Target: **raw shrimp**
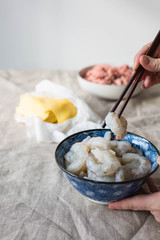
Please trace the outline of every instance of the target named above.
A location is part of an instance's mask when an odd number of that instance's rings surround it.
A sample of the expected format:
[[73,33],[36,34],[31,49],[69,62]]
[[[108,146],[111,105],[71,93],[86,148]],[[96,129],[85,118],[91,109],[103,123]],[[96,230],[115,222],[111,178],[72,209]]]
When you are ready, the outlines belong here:
[[79,172],[81,170],[85,171],[86,169],[86,161],[90,150],[88,146],[84,143],[83,142],[79,142],[72,145],[72,146],[69,152],[66,153],[64,157],[67,162],[70,164],[66,166],[67,171],[74,173]]
[[91,154],[88,156],[86,165],[87,165],[88,170],[89,170],[94,173],[99,177],[108,176],[112,176],[117,170],[121,165],[118,159],[115,154],[115,152],[111,150],[101,150],[97,148],[92,150],[91,149]]
[[126,165],[125,166],[129,168],[133,179],[136,179],[143,176],[149,172],[151,168],[151,163],[148,159],[143,156],[138,155],[140,154],[134,153],[125,153],[122,157],[122,163]]
[[111,146],[109,141],[107,141],[107,139],[100,137],[94,137],[92,138],[91,138],[86,142],[87,146],[88,146],[92,149],[98,148],[102,150],[112,149],[111,148]]
[[107,131],[104,136],[104,138],[108,141],[112,140],[111,139],[111,132]]
[[115,151],[117,156],[120,157],[122,157],[123,154],[128,152],[132,153],[136,153],[136,149],[131,146],[130,142],[126,141],[112,141],[111,144],[111,148]]
[[87,177],[87,172],[83,171],[81,171],[77,174],[79,175],[77,176],[84,177],[82,178]]
[[89,136],[87,137],[81,142],[86,143],[87,143],[90,138],[91,140],[91,137]]
[[115,175],[115,181],[117,182],[129,180],[131,179],[130,170],[129,168],[125,166],[121,166],[117,171]]
[[64,157],[66,161],[66,170],[77,175],[81,177],[98,181],[112,182],[116,181],[117,182],[125,181],[138,178],[143,176],[149,172],[151,168],[151,163],[148,159],[144,157],[141,149],[135,148],[127,141],[115,141],[117,140],[110,141],[111,137],[110,131],[108,132],[102,137],[87,137],[81,142],[76,143],[72,145],[71,149],[66,153]]
[[88,170],[87,172],[88,174],[88,179],[99,181],[110,182],[114,182],[115,181],[115,177],[113,176],[109,177],[105,176],[103,177],[99,177],[94,173]]
[[106,117],[105,119],[106,123],[111,130],[116,136],[117,141],[118,140],[122,139],[126,135],[127,123],[126,119],[122,116],[119,118],[116,113],[112,112],[109,112]]

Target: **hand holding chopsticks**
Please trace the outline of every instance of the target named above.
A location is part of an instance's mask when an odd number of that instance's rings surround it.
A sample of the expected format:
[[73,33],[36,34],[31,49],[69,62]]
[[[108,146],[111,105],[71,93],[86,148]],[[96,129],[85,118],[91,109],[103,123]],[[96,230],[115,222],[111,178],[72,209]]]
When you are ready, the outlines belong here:
[[[124,110],[133,93],[139,82],[144,73],[145,69],[143,68],[141,64],[140,64],[136,71],[134,73],[129,82],[124,90],[121,94],[119,98],[111,110],[111,112],[115,112],[115,111],[119,105],[123,98],[127,92],[130,87],[130,90],[127,97],[126,98],[120,110],[117,115],[120,117]],[[156,36],[152,44],[148,50],[145,55],[149,56],[153,56],[153,55],[158,47],[160,43],[160,31],[159,31]],[[106,125],[106,123],[105,120],[102,126],[104,128]]]

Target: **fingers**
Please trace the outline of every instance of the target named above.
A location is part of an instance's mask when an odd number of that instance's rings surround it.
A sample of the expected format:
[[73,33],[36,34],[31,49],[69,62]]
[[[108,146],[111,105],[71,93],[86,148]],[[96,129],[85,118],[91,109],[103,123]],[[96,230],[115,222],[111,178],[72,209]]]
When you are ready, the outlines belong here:
[[160,70],[160,58],[153,58],[145,55],[141,55],[143,56],[140,56],[139,61],[143,67],[147,70],[151,72],[159,72]]
[[158,156],[157,161],[160,166],[160,156]]
[[146,75],[144,81],[144,82],[141,87],[143,90],[144,90],[152,86],[153,84],[152,79],[150,75]]
[[140,63],[139,61],[140,57],[146,53],[149,48],[151,44],[152,43],[149,43],[143,47],[142,46],[142,50],[141,48],[137,53],[134,58],[134,63],[133,70],[136,70],[138,67]]
[[142,86],[141,87],[142,89],[146,89],[156,84],[160,83],[160,72],[155,74],[156,73],[153,73],[146,71],[146,73],[144,73],[144,77],[143,75],[142,80],[144,80],[144,82]]
[[149,189],[152,193],[160,191],[159,190],[159,189],[155,182],[154,181],[151,177],[148,177],[147,180],[147,182]]
[[[139,51],[135,56],[134,59],[134,64],[133,68],[135,71],[138,67],[140,63],[144,68],[146,70],[143,75],[141,79],[142,82],[144,79],[144,82],[141,87],[143,90],[148,88],[156,84],[160,83],[160,48],[157,49],[155,55],[154,53],[155,58],[154,58],[144,55],[147,51],[149,48],[151,44],[151,42],[150,42],[141,49]],[[159,58],[156,58],[157,57]]]
[[160,210],[155,210],[157,211],[151,211],[151,212],[154,216],[157,221],[160,222]]
[[150,195],[139,195],[128,198],[115,202],[110,203],[109,205],[109,209],[126,210],[144,210],[149,211],[153,203],[154,203],[153,200],[155,201],[154,197],[153,199],[153,194],[157,194],[155,193],[154,193]]

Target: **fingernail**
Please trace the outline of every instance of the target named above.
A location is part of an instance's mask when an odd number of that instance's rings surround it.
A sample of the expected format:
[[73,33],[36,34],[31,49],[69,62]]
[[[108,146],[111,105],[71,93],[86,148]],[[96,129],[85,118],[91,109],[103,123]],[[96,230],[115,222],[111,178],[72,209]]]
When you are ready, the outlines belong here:
[[150,59],[146,56],[143,56],[143,62],[146,66],[147,65],[150,63]]

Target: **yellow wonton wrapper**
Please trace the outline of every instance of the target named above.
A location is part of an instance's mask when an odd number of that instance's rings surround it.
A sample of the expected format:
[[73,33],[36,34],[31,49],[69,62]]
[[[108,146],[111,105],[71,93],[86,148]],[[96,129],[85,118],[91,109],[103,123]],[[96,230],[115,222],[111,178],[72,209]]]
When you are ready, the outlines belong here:
[[27,94],[23,94],[20,98],[20,102],[18,107],[16,109],[16,113],[24,117],[27,116],[36,116],[42,120],[51,123],[62,123],[68,119],[73,117],[77,114],[77,110],[76,108],[69,100],[65,99],[55,99],[48,97],[38,97]]

